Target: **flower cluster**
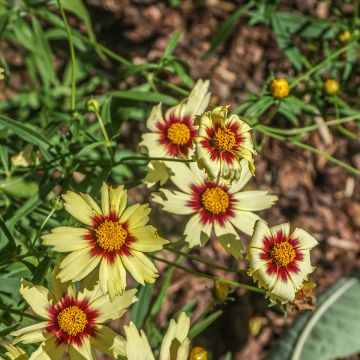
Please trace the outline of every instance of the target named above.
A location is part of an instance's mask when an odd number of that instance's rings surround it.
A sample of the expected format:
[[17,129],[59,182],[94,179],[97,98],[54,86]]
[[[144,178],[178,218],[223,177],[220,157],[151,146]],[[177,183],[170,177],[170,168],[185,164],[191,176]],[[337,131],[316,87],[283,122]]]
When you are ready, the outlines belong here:
[[[210,99],[209,82],[199,80],[187,98],[162,114],[161,103],[153,108],[147,121],[148,133],[144,134],[140,146],[150,159],[145,180],[149,187],[160,182],[161,188],[151,196],[167,212],[189,217],[183,233],[189,247],[203,246],[211,239],[218,239],[223,244],[231,243],[242,251],[240,232],[253,237],[246,249],[246,258],[250,261],[249,273],[272,301],[286,302],[293,301],[304,281],[313,270],[310,260],[310,251],[318,242],[310,235],[298,227],[291,233],[289,223],[269,228],[256,212],[271,208],[278,198],[264,190],[247,189],[247,184],[255,174],[254,151],[250,126],[236,115],[228,115],[229,106],[218,106],[206,112]],[[148,224],[150,209],[149,204],[135,204],[127,207],[127,193],[123,185],[113,188],[104,183],[101,188],[100,205],[88,194],[69,191],[62,195],[65,210],[78,222],[78,226],[59,226],[42,236],[42,245],[51,246],[53,251],[61,254],[51,276],[51,289],[23,280],[19,291],[38,319],[37,323],[12,332],[16,340],[7,347],[9,359],[62,359],[67,355],[72,359],[96,359],[95,348],[112,358],[125,357],[131,360],[156,359],[144,332],[138,330],[133,322],[124,327],[125,338],[106,325],[107,321],[119,319],[136,300],[137,289],[127,289],[127,273],[139,284],[154,283],[158,275],[158,270],[147,254],[161,250],[168,241],[161,237],[154,226]],[[182,312],[177,321],[171,319],[161,345],[159,360],[183,360],[207,357],[206,351],[198,347],[191,349],[189,340],[190,318]],[[29,357],[23,350],[14,345],[18,344],[39,343],[37,350]],[[284,84],[273,83],[273,89],[277,98],[286,97]]]

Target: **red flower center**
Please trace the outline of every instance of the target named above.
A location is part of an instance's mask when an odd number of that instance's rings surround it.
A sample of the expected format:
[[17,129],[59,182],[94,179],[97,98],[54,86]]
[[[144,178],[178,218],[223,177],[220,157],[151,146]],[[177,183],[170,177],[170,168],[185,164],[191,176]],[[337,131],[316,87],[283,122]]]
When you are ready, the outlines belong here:
[[58,343],[64,343],[80,345],[82,344],[83,338],[95,335],[95,321],[98,316],[97,312],[89,306],[89,301],[86,299],[78,300],[66,294],[58,303],[49,308],[50,320],[47,329],[55,334]]

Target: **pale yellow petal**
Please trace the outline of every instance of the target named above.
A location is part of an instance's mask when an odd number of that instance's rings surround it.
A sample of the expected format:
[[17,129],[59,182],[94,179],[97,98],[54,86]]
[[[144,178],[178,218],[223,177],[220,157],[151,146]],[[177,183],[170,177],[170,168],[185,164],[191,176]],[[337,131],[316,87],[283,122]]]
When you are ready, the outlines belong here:
[[190,247],[192,247],[197,246],[201,244],[201,234],[203,226],[202,227],[201,219],[200,215],[198,213],[194,215],[193,215],[188,222],[185,227],[184,232],[185,237],[185,241],[188,242]]
[[233,195],[237,202],[236,201],[235,207],[240,210],[247,211],[258,211],[266,209],[271,207],[278,199],[278,197],[273,195],[268,195],[267,191],[242,191],[244,192],[239,192]]
[[106,216],[107,215],[109,214],[110,210],[109,188],[107,184],[105,183],[103,183],[101,189],[101,206],[102,214]]
[[51,337],[51,338],[42,343],[36,351],[32,353],[30,359],[33,360],[60,360],[66,352],[67,350],[67,345],[64,343],[58,344],[56,341],[54,336]]
[[251,241],[249,245],[249,247],[254,247],[259,249],[263,249],[264,247],[264,242],[265,238],[269,238],[272,236],[269,228],[265,222],[261,220],[257,220],[255,224],[254,232],[253,232]]
[[110,207],[111,211],[115,213],[119,218],[125,209],[127,202],[127,191],[125,190],[123,185],[117,186],[119,187],[109,189],[110,195],[109,193],[110,203]]
[[12,342],[15,344],[19,342],[22,342],[26,344],[28,343],[44,341],[45,339],[46,327],[48,326],[48,322],[47,321],[43,321],[12,332],[11,331],[10,335],[16,337],[14,341]]
[[267,265],[267,261],[262,259],[261,258],[260,256],[263,251],[264,250],[256,248],[250,247],[248,247],[247,252],[247,259],[250,261],[251,271],[254,272]]
[[299,240],[299,248],[302,250],[309,250],[318,245],[318,243],[316,239],[311,235],[304,230],[300,228],[295,228],[294,232],[292,233],[292,237]]
[[73,252],[68,255],[61,261],[60,266],[61,271],[59,272],[58,277],[62,282],[71,281],[78,281],[82,279],[87,276],[90,272],[94,270],[101,260],[101,257],[97,255],[92,255],[89,248],[78,250]]
[[[128,226],[129,231],[131,232],[135,229],[142,227],[148,223],[149,219],[149,215],[151,211],[149,204],[144,204],[137,206],[136,211],[132,212],[129,216],[127,220]],[[135,206],[139,204],[134,205]]]
[[22,279],[21,282],[20,292],[25,300],[36,314],[45,319],[49,319],[48,307],[52,304],[54,300],[52,295],[49,290],[44,287],[40,285],[35,285],[28,281]]
[[255,223],[257,220],[261,220],[261,218],[257,215],[251,212],[247,211],[236,210],[238,211],[234,211],[234,216],[229,218],[229,221],[238,229],[248,235],[251,236],[254,230]]
[[67,212],[68,212],[75,218],[81,222],[87,225],[92,225],[92,218],[97,215],[97,214],[89,204],[84,200],[82,196],[78,194],[71,191],[68,191],[66,194],[62,195],[64,202],[64,206]]
[[69,358],[72,360],[94,360],[94,359],[91,347],[90,338],[86,337],[84,337],[80,345],[74,344],[70,345],[69,348]]
[[142,253],[134,250],[133,249],[130,255],[124,255],[120,257],[125,267],[137,282],[143,285],[147,282],[152,284],[158,276],[157,270],[153,263]]
[[95,336],[90,337],[90,341],[93,346],[98,349],[103,353],[114,358],[118,358],[120,356],[126,356],[126,352],[125,349],[126,343],[125,339],[118,334],[113,330],[107,326],[97,325],[95,329],[96,329]]
[[148,164],[146,170],[147,172],[144,180],[148,187],[154,186],[158,181],[161,186],[163,185],[167,182],[170,177],[170,171],[163,161],[159,161],[153,160]]
[[273,236],[275,236],[280,232],[282,232],[285,236],[289,236],[290,234],[290,223],[285,223],[281,224],[271,227],[270,230]]
[[147,252],[152,252],[157,251],[162,249],[164,244],[168,243],[168,241],[162,238],[157,234],[157,229],[150,225],[145,226],[141,227],[132,230],[131,235],[135,237],[135,241],[129,245],[130,248],[138,251]]
[[184,112],[187,114],[191,114],[191,116],[202,114],[206,109],[209,103],[210,99],[210,92],[208,92],[210,82],[208,80],[204,81],[200,79],[196,83],[189,96],[184,103]]
[[126,337],[126,355],[129,360],[155,360],[154,356],[148,341],[144,332],[142,330],[140,335],[134,323],[130,322],[129,326],[124,326]]
[[137,297],[135,296],[137,289],[125,290],[122,295],[116,296],[114,300],[110,302],[109,296],[106,294],[96,299],[91,305],[92,308],[98,311],[100,315],[96,319],[96,324],[101,324],[111,320],[116,320],[121,317],[133,303],[137,301]]
[[[161,189],[161,192],[166,199],[167,200],[163,200],[163,210],[175,214],[186,215],[194,213],[194,209],[187,204],[192,200],[192,196],[179,191],[172,191],[165,189]],[[156,202],[156,197],[155,200]]]
[[64,227],[56,227],[51,230],[51,233],[42,236],[43,244],[49,246],[53,246],[53,250],[59,252],[70,252],[78,250],[85,248],[89,246],[89,242],[84,238],[88,232],[88,230],[84,228]]
[[290,302],[294,300],[295,296],[295,289],[293,284],[291,280],[289,279],[285,281],[280,278],[278,278],[278,279],[273,287],[268,291],[267,295],[272,299],[276,301],[278,300],[283,303]]
[[154,131],[154,132],[158,131],[157,126],[159,124],[163,123],[164,121],[162,113],[162,107],[161,102],[153,107],[146,124],[149,130]]

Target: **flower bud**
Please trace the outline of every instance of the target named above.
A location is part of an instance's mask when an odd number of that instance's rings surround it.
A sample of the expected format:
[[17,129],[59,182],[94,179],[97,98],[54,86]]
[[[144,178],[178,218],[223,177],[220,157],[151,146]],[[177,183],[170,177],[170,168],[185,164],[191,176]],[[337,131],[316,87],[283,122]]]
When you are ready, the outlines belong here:
[[0,67],[0,80],[3,80],[5,76],[4,75],[5,70],[4,69]]
[[342,32],[338,35],[338,40],[342,43],[344,44],[348,42],[349,41],[351,37],[351,33],[347,30],[346,30]]
[[97,99],[93,98],[89,98],[86,102],[86,110],[90,112],[98,112],[100,109],[99,103]]
[[63,204],[61,198],[59,197],[58,197],[51,199],[51,203],[50,201],[52,208],[56,211],[61,210],[63,208]]
[[218,300],[222,302],[226,300],[230,292],[230,287],[226,284],[222,282],[218,281],[216,282],[215,282],[213,291],[214,293],[214,297]]
[[188,358],[188,360],[207,360],[208,356],[208,354],[206,350],[201,347],[193,347],[190,351]]
[[332,79],[328,79],[324,84],[324,90],[326,94],[332,96],[337,94],[340,90],[340,85],[336,80]]
[[281,77],[273,80],[272,81],[270,87],[270,91],[273,97],[278,98],[276,99],[281,99],[289,95],[289,86],[288,81],[284,78]]

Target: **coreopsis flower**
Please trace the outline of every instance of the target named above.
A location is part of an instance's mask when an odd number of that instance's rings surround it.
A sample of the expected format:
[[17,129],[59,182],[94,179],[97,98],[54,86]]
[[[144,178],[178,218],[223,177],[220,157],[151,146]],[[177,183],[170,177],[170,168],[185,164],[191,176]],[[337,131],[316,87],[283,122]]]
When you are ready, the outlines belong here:
[[[5,347],[7,351],[5,354],[9,360],[28,360],[29,358],[29,357],[24,350],[23,351],[20,347],[12,345],[13,344],[6,344]],[[1,356],[0,359],[2,359]]]
[[63,359],[64,354],[68,354],[70,359],[85,359],[89,360],[96,359],[94,352],[95,348],[112,357],[125,356],[125,339],[103,323],[121,318],[129,306],[136,301],[136,289],[129,290],[117,296],[110,302],[109,296],[101,291],[98,281],[93,281],[94,277],[88,281],[84,281],[78,293],[71,282],[62,283],[56,279],[56,270],[53,276],[52,287],[51,291],[42,286],[33,284],[25,280],[21,281],[20,293],[36,315],[40,317],[42,321],[10,333],[16,337],[13,344],[22,343],[26,344],[35,343],[41,344],[29,359],[58,360]]
[[[193,122],[194,116],[202,113],[208,105],[210,97],[208,90],[209,86],[209,81],[198,80],[189,96],[177,105],[169,108],[163,117],[161,103],[153,108],[147,122],[147,128],[151,131],[143,135],[140,144],[141,150],[151,157],[160,157],[189,159],[193,153],[194,149],[193,140],[198,131],[198,127]],[[165,183],[169,176],[166,166],[162,165],[160,173],[157,169],[160,165],[156,165],[157,161],[152,161],[149,165],[148,174],[145,178],[145,182],[150,186],[159,181]]]
[[197,117],[195,122],[199,125],[199,132],[195,140],[196,147],[195,158],[200,168],[205,170],[211,179],[219,180],[220,178],[231,181],[239,179],[242,171],[241,160],[245,159],[248,163],[251,172],[254,176],[255,168],[252,155],[257,153],[253,147],[251,135],[250,133],[251,129],[249,125],[244,122],[236,115],[232,115],[228,118],[228,106],[220,106]]
[[172,213],[191,216],[184,230],[185,239],[192,247],[206,242],[214,232],[217,237],[228,235],[238,238],[238,234],[235,228],[249,235],[253,232],[255,221],[261,218],[252,212],[272,207],[278,196],[268,195],[266,191],[241,191],[252,176],[246,164],[246,160],[242,160],[239,182],[229,185],[223,181],[215,182],[208,179],[205,172],[199,169],[195,162],[188,166],[183,163],[168,164],[172,172],[171,180],[181,191],[174,191],[162,188],[160,190],[160,195],[155,194],[153,197],[154,201],[162,205],[164,210]]
[[300,228],[297,228],[290,234],[290,224],[286,223],[269,228],[265,223],[257,220],[252,238],[247,250],[247,257],[250,262],[249,274],[252,275],[254,280],[258,282],[259,287],[267,288],[267,296],[274,301],[289,302],[294,300],[296,291],[301,287],[304,280],[307,280],[307,275],[311,273],[314,269],[310,261],[310,250],[318,244],[315,238]]
[[289,85],[288,80],[282,77],[280,77],[273,80],[272,81],[270,85],[270,91],[273,97],[278,98],[276,99],[281,99],[289,95]]
[[114,189],[104,183],[101,189],[101,207],[94,201],[90,195],[68,191],[63,197],[65,208],[74,218],[83,223],[85,227],[58,227],[53,229],[51,233],[42,237],[44,245],[52,245],[54,250],[58,252],[70,252],[60,263],[60,271],[58,275],[61,281],[78,281],[84,278],[99,266],[99,278],[101,287],[104,292],[108,292],[111,299],[122,293],[126,286],[126,269],[136,281],[144,286],[144,282],[153,283],[158,276],[156,268],[144,253],[160,250],[167,241],[159,236],[155,228],[147,224],[150,211],[148,204],[136,204],[126,208],[127,200],[127,193],[122,185]]
[[[167,330],[164,336],[161,346],[159,360],[168,360],[172,359],[181,360],[187,360],[190,346],[190,341],[187,336],[190,328],[190,318],[185,313],[181,313],[177,322],[173,319],[171,319]],[[155,357],[144,332],[141,330],[140,335],[134,323],[131,321],[129,325],[124,327],[126,336],[126,355],[128,360],[155,360]]]

